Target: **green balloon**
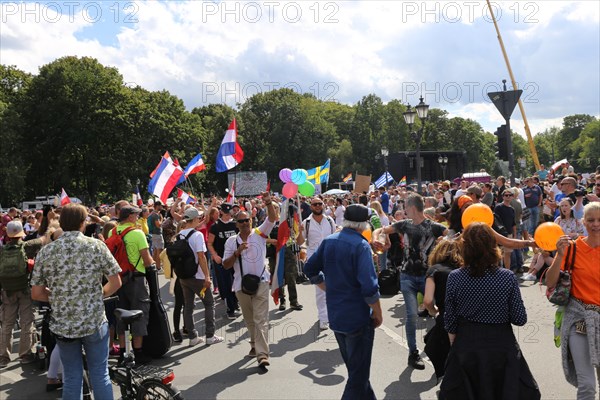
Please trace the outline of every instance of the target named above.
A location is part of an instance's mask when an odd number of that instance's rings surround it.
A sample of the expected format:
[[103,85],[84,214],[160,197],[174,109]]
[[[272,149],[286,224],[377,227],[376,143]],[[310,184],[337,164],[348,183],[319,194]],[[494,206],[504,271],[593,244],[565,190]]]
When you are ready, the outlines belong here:
[[298,185],[298,190],[302,195],[306,196],[310,196],[314,195],[315,191],[315,187],[310,181],[306,181],[300,185]]

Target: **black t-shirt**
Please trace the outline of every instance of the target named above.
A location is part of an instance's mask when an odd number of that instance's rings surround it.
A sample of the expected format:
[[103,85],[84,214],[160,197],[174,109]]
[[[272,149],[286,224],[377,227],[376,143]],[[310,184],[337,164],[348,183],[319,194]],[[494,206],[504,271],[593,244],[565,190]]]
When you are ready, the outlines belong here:
[[508,234],[513,234],[513,227],[516,225],[515,220],[515,210],[511,206],[507,206],[502,203],[496,205],[494,212],[498,217],[500,221],[506,230]]
[[431,277],[434,279],[435,287],[434,296],[435,304],[437,305],[440,315],[443,315],[445,310],[446,285],[448,277],[453,268],[445,265],[440,264],[436,264],[428,269],[426,273],[426,278]]
[[211,226],[210,231],[215,237],[213,244],[213,246],[217,254],[221,257],[223,257],[225,243],[228,238],[233,236],[237,234],[238,232],[235,221],[231,220],[232,221],[226,223],[219,219],[218,221]]
[[427,259],[435,244],[436,239],[444,234],[446,227],[429,219],[426,219],[418,225],[413,224],[411,220],[402,220],[392,225],[397,232],[403,235],[405,257],[402,268],[402,272],[412,275],[419,276],[425,275],[427,268]]

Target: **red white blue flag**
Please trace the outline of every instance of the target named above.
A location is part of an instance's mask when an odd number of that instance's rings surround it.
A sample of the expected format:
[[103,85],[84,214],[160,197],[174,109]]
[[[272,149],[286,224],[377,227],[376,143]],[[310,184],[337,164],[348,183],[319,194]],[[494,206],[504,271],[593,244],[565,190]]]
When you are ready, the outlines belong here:
[[[168,151],[166,151],[163,156],[163,158],[167,159],[170,163],[171,162],[173,161]],[[161,164],[159,163],[153,171],[151,172],[150,176],[152,179],[155,175],[157,171]]]
[[193,174],[195,174],[206,169],[206,166],[203,161],[202,156],[203,155],[199,154],[193,158],[189,163],[184,170],[184,174],[178,183],[178,184],[183,182],[186,178]]
[[237,129],[236,120],[234,119],[229,126],[229,127],[225,134],[224,138],[218,151],[216,162],[216,172],[224,172],[233,168],[242,162],[244,154],[243,151],[237,142]]
[[183,176],[183,171],[180,166],[175,164],[176,163],[163,157],[155,172],[154,176],[149,183],[148,187],[148,191],[152,194],[160,198],[164,205],[180,178]]
[[178,188],[178,192],[177,197],[182,199],[186,204],[193,204],[197,202],[196,198],[190,194]]

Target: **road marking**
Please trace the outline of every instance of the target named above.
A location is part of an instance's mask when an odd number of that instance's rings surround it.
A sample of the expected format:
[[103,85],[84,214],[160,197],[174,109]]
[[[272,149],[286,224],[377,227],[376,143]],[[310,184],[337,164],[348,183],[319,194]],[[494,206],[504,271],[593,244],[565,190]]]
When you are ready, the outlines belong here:
[[[408,344],[404,338],[396,333],[393,329],[389,328],[382,324],[379,328],[384,331],[384,333],[390,337],[393,341],[407,350],[409,350]],[[423,361],[433,367],[433,365],[426,355],[423,352],[422,357]]]

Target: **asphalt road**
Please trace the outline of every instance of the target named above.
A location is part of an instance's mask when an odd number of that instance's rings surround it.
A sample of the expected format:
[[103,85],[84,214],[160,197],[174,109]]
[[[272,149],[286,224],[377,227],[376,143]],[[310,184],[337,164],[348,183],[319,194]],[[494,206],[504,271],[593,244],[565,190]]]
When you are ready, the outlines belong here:
[[[172,347],[166,356],[154,363],[174,369],[176,378],[174,383],[188,399],[339,399],[344,387],[347,374],[332,332],[318,330],[314,291],[312,285],[304,284],[299,286],[299,300],[306,307],[301,311],[270,311],[271,365],[266,372],[258,367],[256,361],[244,357],[249,351],[248,337],[242,318],[232,321],[225,318],[225,309],[222,300],[217,302],[217,334],[225,338],[225,342],[210,346],[187,347],[187,340]],[[371,370],[371,382],[377,397],[385,399],[435,399],[438,388],[432,366],[428,364],[423,372],[407,367],[408,352],[404,338],[404,305],[402,294],[382,299],[384,314],[383,326],[376,331]],[[546,299],[538,285],[528,282],[522,285],[522,293],[528,313],[528,324],[514,328],[520,346],[541,389],[543,399],[576,399],[576,390],[564,380],[559,351],[553,344],[553,330],[554,308]],[[13,362],[0,372],[0,399],[60,399],[60,391],[48,395],[45,391],[45,373],[37,370],[31,365],[21,367],[17,362]],[[422,340],[426,330],[434,323],[431,318],[419,319],[417,337],[419,348],[423,348]],[[161,275],[161,288],[165,306],[172,309],[173,299],[168,293],[168,284]],[[203,331],[203,306],[198,302],[195,314],[196,328]],[[115,398],[120,397],[115,386]]]

